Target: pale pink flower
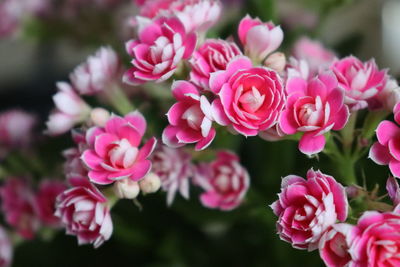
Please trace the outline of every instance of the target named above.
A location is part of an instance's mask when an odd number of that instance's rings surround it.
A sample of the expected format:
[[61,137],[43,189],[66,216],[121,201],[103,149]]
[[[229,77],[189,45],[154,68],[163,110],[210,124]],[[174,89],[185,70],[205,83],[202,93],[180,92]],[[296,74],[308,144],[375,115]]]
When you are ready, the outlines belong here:
[[141,19],[139,22],[138,39],[129,41],[126,45],[127,52],[133,57],[132,63],[133,67],[124,73],[123,81],[133,85],[142,84],[149,81],[161,82],[166,80],[172,76],[181,61],[189,58],[192,54],[196,45],[196,37],[195,33],[186,33],[183,24],[178,18],[174,17],[169,18],[161,17],[151,21],[147,19]]
[[163,143],[174,148],[183,146],[190,143],[196,143],[195,150],[202,150],[209,146],[216,134],[215,130],[212,126],[212,116],[211,105],[205,96],[201,96],[195,86],[189,82],[185,81],[175,81],[172,86],[172,91],[173,95],[178,102],[173,105],[169,110],[167,114],[169,124],[163,132],[162,137]]
[[105,90],[110,90],[114,83],[119,82],[121,71],[121,64],[117,54],[111,47],[102,47],[93,55],[88,57],[87,61],[78,66],[70,75],[70,79],[73,86],[81,95],[92,95]]
[[34,128],[37,123],[37,118],[33,114],[23,111],[14,109],[12,110],[8,110],[0,113],[0,146],[10,149],[13,148],[22,148],[28,146],[32,142],[33,136],[33,132]]
[[315,73],[311,73],[309,64],[305,60],[301,59],[297,59],[293,57],[290,57],[287,65],[286,66],[286,74],[284,78],[289,79],[293,77],[299,77],[305,80],[309,80],[315,76]]
[[292,244],[293,248],[313,250],[318,249],[318,243],[322,235],[338,220],[344,222],[347,217],[348,203],[344,187],[337,182],[334,178],[321,172],[310,169],[307,173],[307,179],[294,175],[290,175],[283,178],[281,185],[281,193],[277,194],[280,198],[271,205],[272,210],[279,218],[277,224],[277,229],[281,239]]
[[368,106],[368,101],[377,95],[385,87],[388,77],[385,70],[379,70],[374,60],[373,59],[364,63],[357,58],[352,56],[351,56],[335,61],[330,67],[333,71],[338,79],[339,85],[345,92],[345,103],[353,110],[357,110],[365,108]]
[[256,136],[260,131],[264,131],[276,124],[286,102],[286,96],[281,79],[277,72],[264,67],[253,67],[251,61],[246,57],[242,56],[238,56],[228,64],[226,71],[218,71],[211,74],[210,81],[210,89],[220,97],[213,101],[212,105],[214,118],[216,122],[222,125],[232,125],[237,132],[246,136]]
[[190,179],[193,175],[193,166],[191,162],[192,156],[183,150],[178,148],[176,149],[161,145],[155,151],[152,155],[150,160],[151,160],[153,165],[152,172],[156,173],[160,177],[162,185],[162,190],[167,192],[167,204],[170,205],[173,203],[176,193],[179,192],[185,199],[189,199],[189,183]]
[[296,77],[290,78],[287,82],[286,89],[288,96],[286,107],[280,118],[280,126],[283,132],[287,134],[294,134],[298,132],[304,132],[299,142],[299,150],[303,153],[309,155],[321,152],[324,148],[326,141],[324,134],[332,129],[339,130],[345,126],[349,117],[349,112],[348,108],[344,103],[344,92],[338,87],[338,83],[334,75],[327,73],[322,73],[308,82],[301,78]]
[[253,19],[248,15],[240,21],[238,29],[238,35],[241,42],[245,50],[245,54],[254,60],[257,60],[261,62],[265,59],[267,55],[276,50],[282,43],[284,34],[280,26],[275,26],[271,21],[266,23],[263,22],[258,18]]
[[87,119],[90,113],[90,107],[74,90],[71,85],[65,82],[58,82],[57,84],[58,92],[53,96],[53,100],[55,104],[56,109],[52,111],[46,124],[47,128],[46,133],[50,135],[59,135],[67,132],[73,128],[77,124],[81,123]]
[[147,126],[146,120],[140,112],[136,111],[130,113],[124,117],[113,116],[109,119],[104,127],[93,127],[88,130],[86,134],[86,139],[88,148],[83,151],[81,158],[89,171],[88,176],[91,181],[98,184],[110,184],[117,180],[127,178],[137,181],[144,177],[151,170],[151,162],[147,159],[152,152],[156,144],[156,140],[154,137],[149,140],[140,148],[139,147]]
[[86,136],[86,131],[77,130],[76,128],[71,131],[73,140],[77,147],[73,147],[65,150],[62,153],[65,159],[64,168],[64,173],[67,178],[72,175],[72,176],[77,175],[83,176],[87,176],[88,171],[84,166],[82,161],[80,157],[83,151],[88,148],[86,141],[85,134]]
[[0,226],[0,267],[10,267],[12,263],[13,253],[13,249],[11,241],[6,231],[3,227],[4,226]]
[[396,205],[400,204],[400,188],[396,178],[395,178],[391,176],[391,177],[388,178],[386,185],[386,189],[390,198],[392,201],[394,206],[398,206]]
[[387,111],[392,111],[396,105],[396,104],[400,102],[400,87],[398,83],[395,79],[391,78],[392,79],[388,79],[382,91],[381,91],[374,97],[368,101],[368,105],[369,109],[373,109],[374,110],[379,109],[383,109]]
[[201,194],[200,199],[203,205],[206,207],[218,209],[226,211],[231,210],[239,206],[242,202],[249,187],[250,181],[248,173],[244,167],[240,164],[238,156],[231,152],[227,151],[220,151],[217,153],[217,157],[212,163],[202,163],[197,166],[194,178],[196,184],[200,186],[205,192]]
[[65,191],[58,196],[55,215],[60,218],[61,222],[66,228],[66,233],[68,234],[77,236],[79,245],[91,243],[96,248],[103,244],[103,242],[110,238],[113,230],[113,226],[107,200],[100,191],[85,178],[81,177],[75,177],[68,180],[73,187]]
[[195,84],[205,89],[209,89],[209,82],[210,74],[217,71],[221,70],[225,70],[229,62],[236,56],[242,54],[240,50],[235,43],[223,40],[211,39],[207,39],[193,54],[189,62],[190,62],[192,69],[190,73],[190,80]]
[[54,215],[57,196],[68,188],[66,186],[63,182],[52,180],[46,180],[41,182],[41,183],[35,197],[35,210],[40,220],[44,225],[49,226],[56,227],[60,226],[60,222],[59,218]]

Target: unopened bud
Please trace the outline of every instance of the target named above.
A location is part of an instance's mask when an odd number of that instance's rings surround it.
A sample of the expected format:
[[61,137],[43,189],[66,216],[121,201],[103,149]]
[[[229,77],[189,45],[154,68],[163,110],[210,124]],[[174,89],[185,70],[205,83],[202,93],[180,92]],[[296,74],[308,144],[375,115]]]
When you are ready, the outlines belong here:
[[90,117],[92,121],[95,125],[100,127],[104,127],[106,123],[109,119],[110,118],[110,114],[106,109],[102,108],[94,108],[91,112]]
[[132,180],[128,178],[124,178],[126,179],[119,180],[114,183],[114,191],[115,193],[119,198],[132,199],[136,198],[139,195],[140,189],[138,182]]
[[264,61],[264,65],[268,67],[277,71],[278,72],[282,72],[284,69],[286,65],[286,58],[283,52],[276,52],[267,57],[268,58]]
[[144,192],[142,193],[153,193],[159,190],[159,189],[161,185],[161,181],[159,177],[159,176],[154,173],[149,173],[140,181],[139,182],[140,189]]

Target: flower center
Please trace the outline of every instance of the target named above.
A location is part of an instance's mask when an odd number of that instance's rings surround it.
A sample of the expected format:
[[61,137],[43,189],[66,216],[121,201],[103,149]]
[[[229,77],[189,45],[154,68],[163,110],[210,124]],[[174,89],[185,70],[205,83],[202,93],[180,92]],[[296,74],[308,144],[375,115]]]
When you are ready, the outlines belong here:
[[259,91],[256,87],[253,86],[251,90],[249,90],[242,95],[239,99],[239,101],[241,104],[244,110],[250,113],[253,113],[257,111],[263,104],[265,99],[265,95],[261,95]]
[[199,130],[201,126],[202,121],[204,116],[203,113],[198,105],[193,105],[182,114],[182,119],[186,120],[188,125],[193,129],[195,130]]
[[138,149],[137,147],[133,147],[127,139],[122,139],[122,140],[115,142],[113,148],[109,150],[108,155],[111,163],[114,167],[123,168],[128,168],[132,166],[134,164],[138,154]]
[[322,122],[323,116],[323,107],[322,102],[319,96],[317,96],[315,102],[316,103],[308,103],[303,105],[300,109],[299,113],[299,118],[302,125],[313,126],[317,126]]

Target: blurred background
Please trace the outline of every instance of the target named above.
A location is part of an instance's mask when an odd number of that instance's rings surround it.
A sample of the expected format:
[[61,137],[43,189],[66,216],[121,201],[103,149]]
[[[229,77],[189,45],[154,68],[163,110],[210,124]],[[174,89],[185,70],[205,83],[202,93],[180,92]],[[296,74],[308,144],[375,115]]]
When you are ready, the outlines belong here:
[[[61,231],[49,240],[35,240],[22,243],[15,250],[13,266],[324,266],[316,252],[310,253],[293,249],[276,235],[275,224],[276,218],[268,207],[275,199],[280,185],[280,177],[293,173],[303,176],[310,167],[320,168],[326,173],[335,175],[335,166],[331,166],[325,159],[309,160],[298,152],[296,143],[289,141],[270,143],[257,138],[235,137],[233,141],[251,177],[251,186],[245,203],[236,210],[229,212],[214,211],[202,207],[197,198],[199,192],[191,190],[191,202],[178,198],[170,209],[166,207],[164,194],[160,193],[143,200],[144,208],[141,212],[129,201],[120,201],[113,209],[114,234],[110,240],[97,250],[89,246],[78,247],[75,237],[67,236]],[[124,43],[117,40],[128,40],[131,33],[124,25],[125,19],[136,12],[130,3],[123,4],[97,10],[85,5],[78,14],[64,10],[65,14],[37,17],[27,14],[18,23],[24,25],[11,34],[0,38],[0,110],[16,107],[37,113],[42,119],[42,125],[53,105],[51,97],[55,92],[55,82],[67,80],[70,71],[101,45],[108,44],[122,51]],[[375,58],[380,68],[390,68],[390,74],[399,78],[400,72],[400,0],[241,0],[227,1],[223,22],[211,35],[226,37],[236,31],[237,24],[246,13],[281,24],[285,34],[283,50],[288,51],[295,40],[304,35],[318,40],[341,56],[352,54],[364,60]],[[380,177],[386,170],[365,160],[365,171],[368,175],[367,185],[371,186],[377,183],[383,184],[388,176]],[[49,141],[50,146],[60,152],[68,146],[64,137]],[[55,18],[65,15],[65,22],[59,23]],[[46,0],[29,0],[38,2]]]

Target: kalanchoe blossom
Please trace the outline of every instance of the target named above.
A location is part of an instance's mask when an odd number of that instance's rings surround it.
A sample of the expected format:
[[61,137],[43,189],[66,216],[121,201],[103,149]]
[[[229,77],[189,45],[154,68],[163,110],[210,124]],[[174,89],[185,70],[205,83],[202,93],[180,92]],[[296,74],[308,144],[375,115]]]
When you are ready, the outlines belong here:
[[323,73],[308,82],[301,78],[296,77],[290,78],[287,82],[286,89],[288,96],[286,107],[280,118],[280,126],[283,132],[287,134],[294,134],[298,132],[304,132],[299,143],[299,150],[303,153],[309,155],[321,152],[324,148],[326,141],[324,134],[332,129],[339,130],[345,126],[349,117],[349,112],[348,108],[344,103],[344,92],[338,88],[338,84],[335,76],[329,73]]
[[70,76],[71,82],[74,88],[82,95],[92,95],[105,90],[110,90],[114,83],[120,80],[121,66],[117,53],[110,47],[102,47],[93,55],[88,57],[87,61],[76,67]]
[[6,231],[3,227],[4,226],[0,226],[0,267],[7,267],[11,266],[13,254],[13,249],[11,241]]
[[66,160],[64,164],[64,173],[66,177],[79,175],[82,176],[87,176],[88,171],[84,166],[82,161],[80,158],[82,152],[87,148],[86,137],[85,139],[86,132],[80,130],[74,129],[70,132],[72,133],[72,138],[76,146],[68,149],[64,150],[62,154]]
[[218,209],[226,211],[231,210],[239,206],[242,202],[249,187],[250,181],[248,173],[244,167],[240,164],[238,156],[228,151],[219,151],[217,154],[217,159],[210,163],[202,163],[197,166],[194,178],[196,184],[203,188],[205,192],[201,194],[200,199],[203,205],[206,207]]
[[209,82],[210,74],[217,71],[221,70],[225,70],[228,64],[234,57],[242,54],[240,50],[235,43],[223,40],[211,39],[207,39],[193,54],[193,55],[189,62],[190,62],[192,69],[190,73],[190,80],[195,84],[205,89],[209,89]]
[[293,248],[313,250],[317,249],[321,236],[338,220],[344,222],[347,217],[348,204],[344,187],[337,182],[334,178],[321,172],[310,169],[307,174],[307,179],[294,175],[290,175],[283,178],[281,185],[281,193],[277,194],[280,198],[271,205],[272,210],[279,218],[277,224],[277,229],[281,239],[292,244]]
[[357,110],[365,108],[368,106],[368,101],[377,95],[377,94],[384,89],[388,78],[385,70],[379,70],[374,60],[363,63],[357,57],[350,56],[336,61],[331,65],[331,69],[335,74],[339,83],[339,87],[345,91],[345,103],[353,110]]
[[386,184],[386,189],[390,198],[392,201],[394,206],[397,206],[399,203],[400,205],[400,189],[399,185],[397,181],[394,177],[389,177]]
[[209,146],[216,134],[215,130],[212,126],[212,114],[211,105],[203,94],[201,97],[195,86],[189,82],[185,81],[175,81],[172,86],[172,93],[174,97],[178,102],[173,105],[169,110],[167,114],[169,124],[163,132],[162,137],[164,144],[174,148],[183,146],[190,143],[196,143],[195,148],[197,150],[202,150]]
[[174,17],[169,18],[161,17],[152,21],[145,19],[140,19],[139,24],[138,39],[129,41],[126,45],[127,52],[133,57],[132,63],[133,67],[125,72],[123,79],[126,83],[134,85],[142,84],[149,81],[160,82],[164,81],[172,76],[181,61],[189,58],[192,54],[196,45],[196,37],[195,33],[186,33],[183,24],[178,18]]
[[79,245],[92,243],[96,248],[103,244],[104,241],[108,240],[111,236],[113,229],[109,208],[107,204],[107,200],[97,188],[93,185],[84,177],[75,177],[68,179],[73,188],[68,189],[58,196],[55,215],[60,218],[61,222],[66,228],[66,233],[68,234],[77,236]]
[[53,100],[55,104],[56,108],[54,111],[52,111],[46,124],[47,128],[46,133],[50,135],[59,135],[67,132],[73,128],[76,124],[81,123],[86,120],[90,113],[90,108],[78,94],[77,95],[71,85],[65,82],[58,82],[57,84],[58,92],[53,96]]
[[308,81],[309,80],[315,76],[310,71],[310,67],[306,60],[301,59],[299,60],[293,57],[290,57],[287,65],[286,66],[286,74],[284,78],[289,79],[293,77],[299,77],[303,79]]
[[89,171],[88,176],[91,181],[98,184],[110,184],[117,180],[128,178],[137,181],[144,177],[151,170],[151,162],[147,159],[152,152],[156,144],[156,140],[154,137],[149,140],[140,148],[139,147],[146,129],[147,124],[145,119],[140,112],[136,111],[123,117],[113,116],[109,119],[104,127],[93,127],[88,130],[86,134],[86,139],[88,148],[83,151],[81,158]]
[[220,97],[212,102],[214,120],[221,125],[230,125],[239,133],[246,136],[256,136],[260,131],[264,131],[272,127],[276,124],[281,113],[285,105],[286,97],[281,79],[277,72],[267,68],[261,67],[253,67],[251,61],[246,57],[242,56],[238,56],[229,63],[225,71],[218,71],[211,74],[210,83],[210,89]]
[[281,44],[283,40],[283,32],[280,26],[276,26],[271,22],[264,23],[258,18],[253,19],[248,15],[241,20],[238,29],[238,35],[241,42],[245,50],[245,54],[254,60],[261,62],[265,59],[267,55],[276,50]]
[[396,104],[400,102],[400,87],[396,80],[394,79],[389,79],[386,83],[386,84],[382,91],[381,91],[373,98],[368,101],[368,107],[373,110],[378,109],[383,109],[390,112],[393,110],[396,105]]
[[160,145],[151,156],[151,160],[153,165],[152,170],[155,173],[160,177],[162,185],[162,190],[167,192],[167,203],[169,206],[173,203],[176,193],[179,192],[185,199],[189,199],[189,183],[190,179],[193,175],[193,167],[191,161],[191,155],[183,150],[179,148],[175,149],[162,145]]

